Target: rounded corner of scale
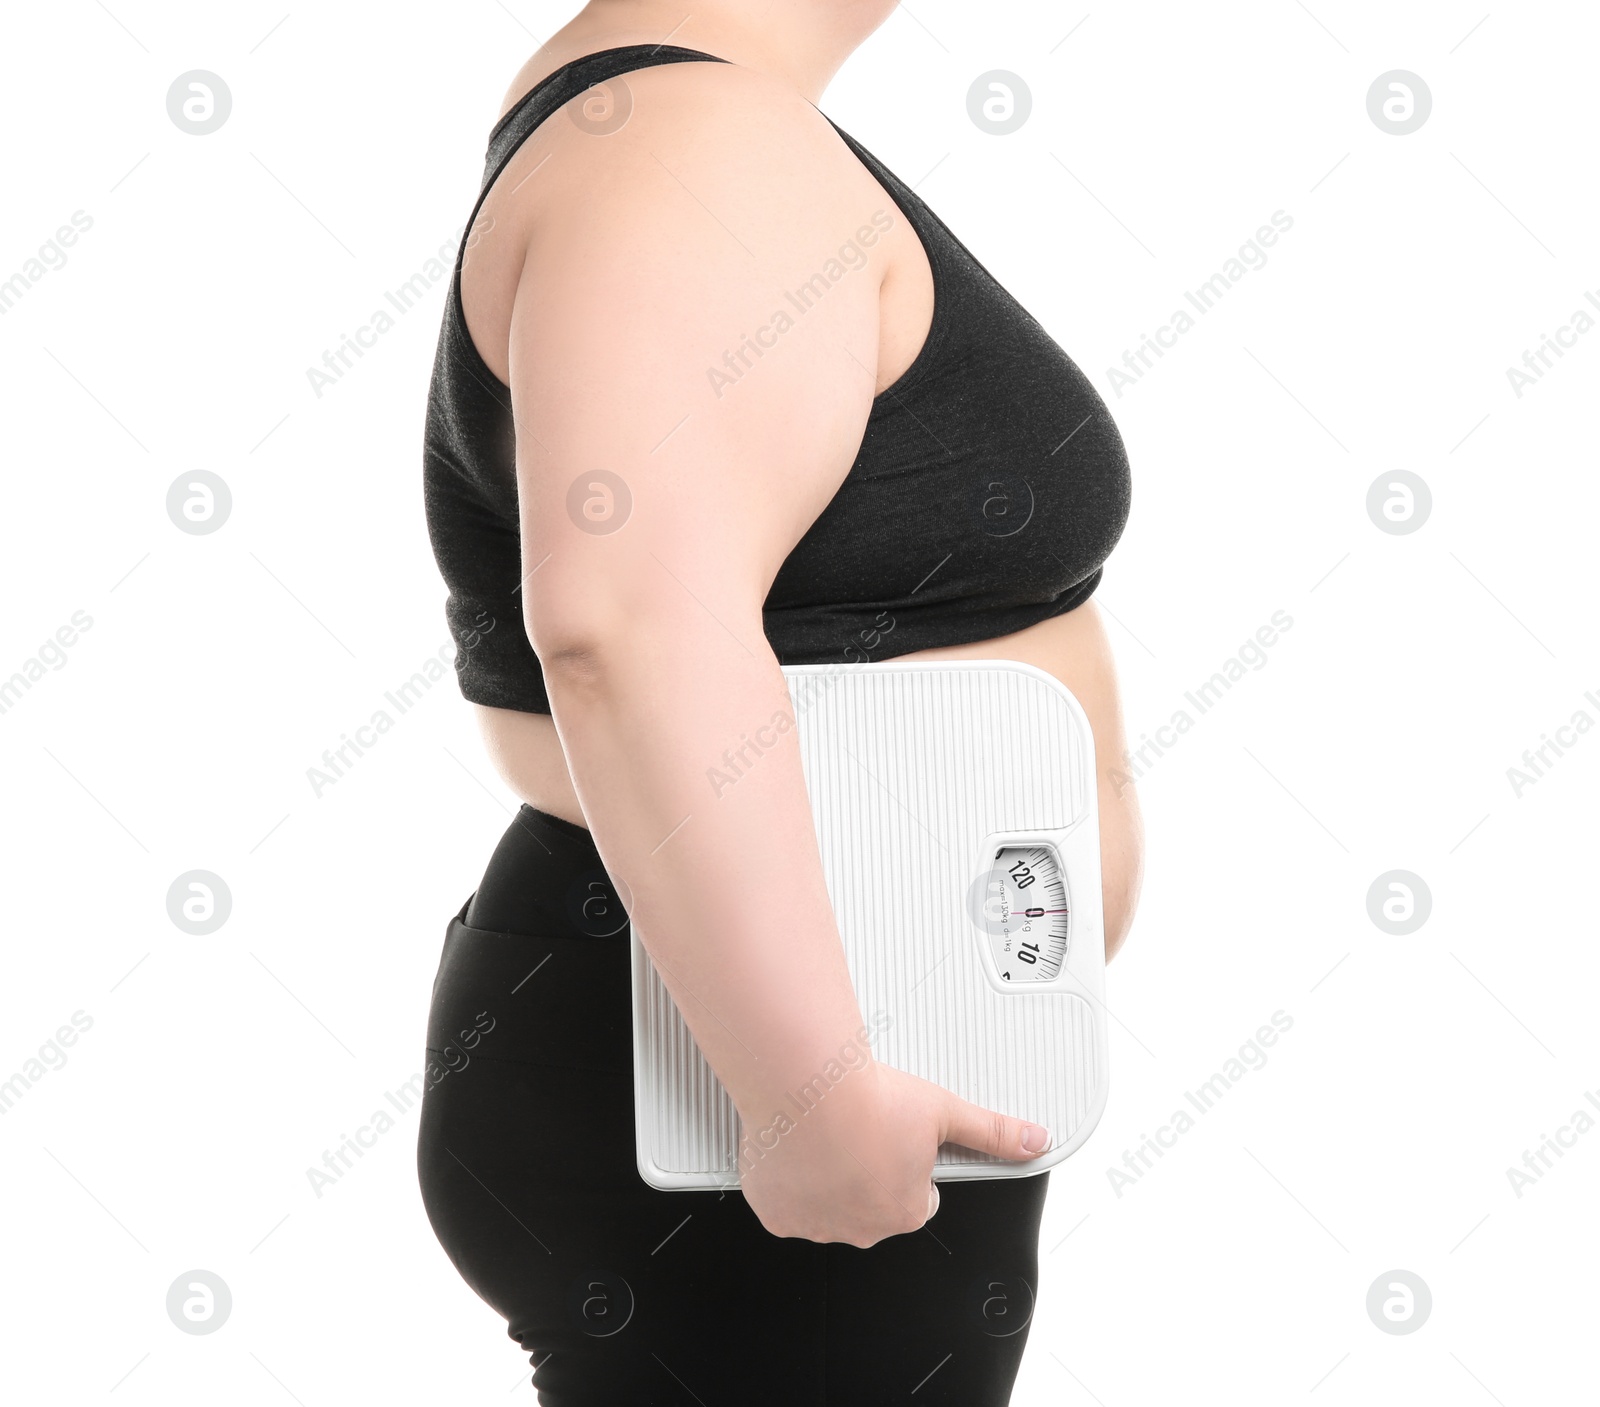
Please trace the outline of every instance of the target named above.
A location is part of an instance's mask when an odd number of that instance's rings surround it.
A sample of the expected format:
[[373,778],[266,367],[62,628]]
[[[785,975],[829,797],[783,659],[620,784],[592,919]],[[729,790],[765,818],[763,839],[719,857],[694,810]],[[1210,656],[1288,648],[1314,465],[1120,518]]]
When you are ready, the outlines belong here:
[[1109,1070],[1103,1066],[1100,1077],[1096,1082],[1085,1115],[1067,1138],[1058,1143],[1054,1143],[1030,1164],[1030,1171],[1047,1171],[1063,1162],[1081,1149],[1095,1132],[1108,1105],[1110,1081]]
[[1081,1150],[1097,1128],[1106,1103],[1103,1085],[1101,1094],[1084,1119],[1069,1138],[1040,1154],[1037,1160],[1038,1171],[1047,1171],[1057,1166]]
[[662,1191],[739,1190],[737,1178],[727,1184],[713,1172],[689,1172],[668,1169],[659,1164],[651,1155],[641,1149],[636,1156],[636,1167],[642,1180],[652,1188]]
[[1000,667],[1037,678],[1056,691],[1064,693],[1075,699],[1076,697],[1061,678],[1040,666],[1027,661],[1013,658],[996,658],[979,661],[979,663]]
[[682,1186],[680,1174],[676,1174],[664,1168],[641,1148],[636,1154],[636,1168],[642,1180],[654,1189],[666,1191],[675,1190]]

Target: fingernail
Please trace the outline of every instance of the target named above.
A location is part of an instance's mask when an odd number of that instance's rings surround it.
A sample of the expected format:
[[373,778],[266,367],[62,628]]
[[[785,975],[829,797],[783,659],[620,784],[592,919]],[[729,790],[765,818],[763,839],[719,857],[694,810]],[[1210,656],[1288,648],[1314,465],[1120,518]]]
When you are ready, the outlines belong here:
[[1049,1133],[1044,1127],[1034,1124],[1026,1124],[1022,1134],[1022,1145],[1025,1152],[1036,1154],[1043,1151],[1049,1142]]

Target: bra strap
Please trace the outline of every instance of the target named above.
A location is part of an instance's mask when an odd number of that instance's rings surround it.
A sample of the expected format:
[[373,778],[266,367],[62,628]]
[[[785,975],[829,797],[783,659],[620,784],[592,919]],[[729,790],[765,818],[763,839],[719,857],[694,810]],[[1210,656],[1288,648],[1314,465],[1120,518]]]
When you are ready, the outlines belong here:
[[[485,192],[522,143],[551,114],[591,88],[627,72],[679,62],[729,62],[711,54],[671,45],[641,44],[604,50],[583,56],[555,70],[520,99],[493,129],[489,141],[483,186]],[[616,125],[626,120],[626,110],[622,112]]]

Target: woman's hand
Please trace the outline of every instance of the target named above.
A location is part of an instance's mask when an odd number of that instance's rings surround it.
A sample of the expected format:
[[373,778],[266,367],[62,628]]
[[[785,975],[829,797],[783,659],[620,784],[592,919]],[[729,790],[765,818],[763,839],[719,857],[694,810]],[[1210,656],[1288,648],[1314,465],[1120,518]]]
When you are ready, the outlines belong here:
[[938,1209],[938,1194],[930,1179],[938,1147],[946,1141],[1015,1161],[1035,1158],[1049,1145],[1049,1135],[1042,1127],[974,1105],[938,1085],[874,1060],[848,1072],[803,1113],[786,1095],[765,1119],[754,1113],[742,1120],[739,1166],[742,1191],[764,1227],[774,1235],[868,1247],[885,1238],[919,1229]]

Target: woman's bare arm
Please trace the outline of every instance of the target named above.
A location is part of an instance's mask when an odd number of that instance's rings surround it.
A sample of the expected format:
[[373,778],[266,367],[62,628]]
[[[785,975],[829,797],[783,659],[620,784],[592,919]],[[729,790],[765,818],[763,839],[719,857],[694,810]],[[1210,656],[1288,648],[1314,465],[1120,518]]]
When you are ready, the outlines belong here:
[[636,108],[622,131],[600,137],[569,129],[552,134],[559,177],[541,188],[513,318],[510,350],[523,515],[525,622],[545,669],[554,717],[585,815],[608,867],[625,884],[639,931],[712,1066],[741,1107],[803,1082],[862,1024],[827,899],[797,749],[785,731],[732,787],[712,784],[728,753],[790,711],[782,676],[762,629],[761,604],[778,565],[849,469],[873,393],[878,272],[863,269],[831,288],[746,368],[723,354],[771,323],[787,289],[801,285],[871,214],[852,210],[818,161],[815,116],[748,71],[701,65],[626,75]]
[[[762,630],[762,604],[779,565],[835,492],[854,459],[875,391],[881,255],[862,245],[875,213],[903,220],[811,106],[749,70],[689,64],[627,76],[635,111],[624,128],[605,137],[558,129],[524,225],[527,247],[509,337],[522,515],[526,628],[544,667],[555,721],[585,816],[609,871],[620,880],[636,927],[697,1041],[749,1127],[766,1127],[794,1091],[860,1037],[863,1024],[828,899],[783,676]],[[894,1082],[871,1068],[773,1156],[791,1174],[762,1218],[781,1233],[866,1242],[922,1223],[941,1101],[922,1091],[899,1129],[880,1106]],[[1020,1124],[973,1110],[985,1149],[1020,1158]],[[869,258],[852,271],[839,258],[852,242]],[[811,287],[803,313],[785,294]]]

